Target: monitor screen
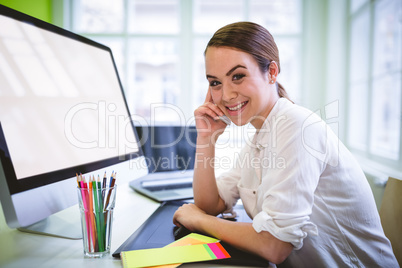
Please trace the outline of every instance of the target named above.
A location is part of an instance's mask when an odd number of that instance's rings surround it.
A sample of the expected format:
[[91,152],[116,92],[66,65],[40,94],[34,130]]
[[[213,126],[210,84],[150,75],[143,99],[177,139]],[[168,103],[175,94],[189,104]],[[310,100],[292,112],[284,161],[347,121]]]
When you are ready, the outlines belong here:
[[149,173],[161,172],[166,171],[189,170],[194,169],[195,162],[197,134],[196,127],[192,125],[184,126],[165,126],[161,125],[145,126],[136,125],[136,130],[147,165]]
[[[52,202],[49,186],[73,181],[76,173],[86,173],[135,159],[142,155],[130,116],[111,51],[108,47],[0,5],[0,155],[4,178],[1,187],[5,182],[12,200],[4,201],[6,193],[4,188],[1,193],[3,209],[6,215],[5,204],[12,203],[15,209],[16,203],[27,198],[22,195],[28,192],[31,198],[41,199],[32,191],[39,188],[42,196],[46,190],[46,203]],[[43,213],[37,213],[31,209],[40,210],[40,204],[30,205],[25,204],[24,212],[15,211],[19,222],[17,225],[27,225],[62,208],[48,209]],[[59,191],[70,199],[75,203],[77,198],[74,187],[71,191]],[[26,215],[35,213],[40,216]]]

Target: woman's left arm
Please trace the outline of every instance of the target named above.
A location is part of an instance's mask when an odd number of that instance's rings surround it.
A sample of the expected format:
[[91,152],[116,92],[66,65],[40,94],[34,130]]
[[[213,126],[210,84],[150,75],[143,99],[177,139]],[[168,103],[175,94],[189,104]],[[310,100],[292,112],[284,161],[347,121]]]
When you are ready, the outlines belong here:
[[175,225],[185,227],[191,231],[198,231],[209,235],[226,242],[238,248],[258,255],[277,265],[285,260],[293,250],[293,244],[279,240],[267,231],[256,232],[251,223],[234,222],[230,221],[206,214],[206,213],[193,204],[185,204],[176,211],[173,220]]

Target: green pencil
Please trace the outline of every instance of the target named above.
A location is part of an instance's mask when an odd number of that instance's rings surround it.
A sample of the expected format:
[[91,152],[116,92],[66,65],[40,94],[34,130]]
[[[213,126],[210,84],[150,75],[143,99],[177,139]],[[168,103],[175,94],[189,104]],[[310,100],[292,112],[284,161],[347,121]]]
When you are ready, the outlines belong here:
[[99,205],[99,201],[98,192],[99,190],[95,179],[93,182],[93,189],[95,205],[95,215],[97,231],[98,241],[97,241],[99,252],[103,252],[104,251],[103,247],[102,230],[100,222],[100,217],[99,212],[100,214]]
[[106,232],[104,217],[103,201],[102,186],[101,181],[99,175],[98,176],[98,182],[97,180],[98,187],[98,191],[99,207],[99,211],[100,229],[101,238],[100,242],[102,245],[103,252],[105,249],[105,230]]

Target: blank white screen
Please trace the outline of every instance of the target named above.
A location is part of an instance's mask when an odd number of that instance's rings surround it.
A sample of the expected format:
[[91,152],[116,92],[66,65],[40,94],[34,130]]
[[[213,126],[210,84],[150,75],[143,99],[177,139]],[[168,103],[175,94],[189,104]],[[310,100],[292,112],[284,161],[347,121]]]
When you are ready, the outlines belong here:
[[111,56],[108,51],[49,32],[25,23],[18,22],[0,15],[0,78],[0,120],[17,177],[19,179],[131,153],[139,151],[113,64]]

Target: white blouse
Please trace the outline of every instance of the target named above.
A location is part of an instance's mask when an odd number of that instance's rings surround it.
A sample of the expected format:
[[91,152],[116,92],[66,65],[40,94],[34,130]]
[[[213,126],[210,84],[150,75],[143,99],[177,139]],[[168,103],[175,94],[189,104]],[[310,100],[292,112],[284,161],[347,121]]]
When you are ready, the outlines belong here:
[[248,214],[253,220],[253,228],[258,232],[267,231],[280,240],[292,243],[295,249],[283,264],[284,266],[301,267],[376,267],[398,267],[389,240],[385,237],[371,190],[364,174],[351,154],[326,124],[314,113],[281,97],[277,102],[267,118],[261,130],[255,134],[252,142],[243,148],[233,168],[219,177],[217,181],[220,196],[225,202],[229,212],[240,198]]

